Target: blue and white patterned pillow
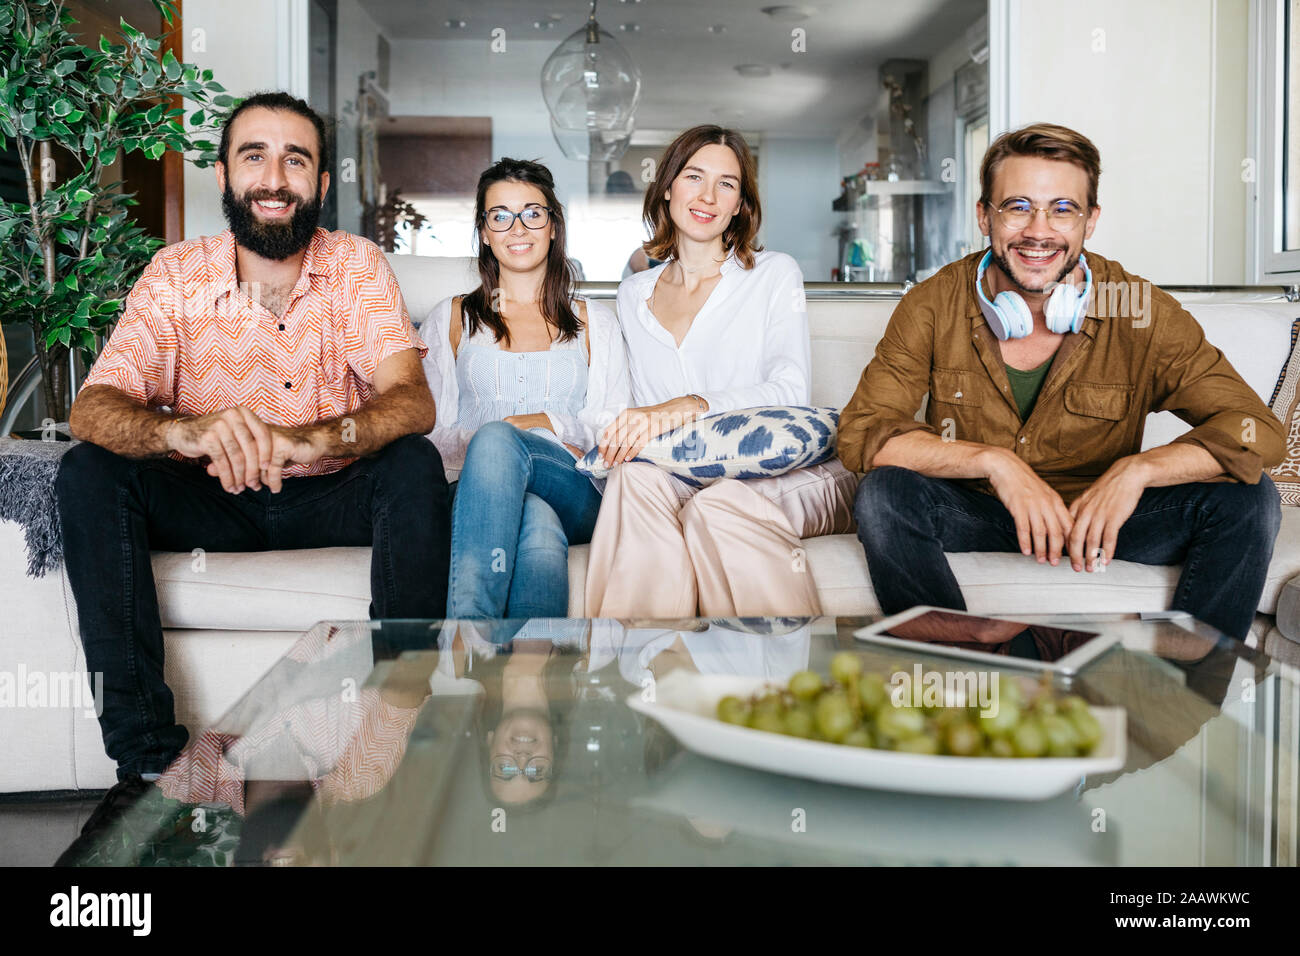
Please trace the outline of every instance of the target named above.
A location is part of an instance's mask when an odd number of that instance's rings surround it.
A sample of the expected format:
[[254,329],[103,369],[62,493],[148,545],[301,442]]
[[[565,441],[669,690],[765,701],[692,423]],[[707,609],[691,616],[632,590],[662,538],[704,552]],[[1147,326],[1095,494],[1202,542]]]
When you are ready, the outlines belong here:
[[[649,442],[633,460],[653,463],[693,487],[702,488],[722,478],[750,479],[776,476],[824,462],[835,454],[839,413],[837,409],[795,406],[767,406],[743,409],[705,418],[666,433]],[[599,480],[609,475],[595,447],[575,465],[579,471]]]

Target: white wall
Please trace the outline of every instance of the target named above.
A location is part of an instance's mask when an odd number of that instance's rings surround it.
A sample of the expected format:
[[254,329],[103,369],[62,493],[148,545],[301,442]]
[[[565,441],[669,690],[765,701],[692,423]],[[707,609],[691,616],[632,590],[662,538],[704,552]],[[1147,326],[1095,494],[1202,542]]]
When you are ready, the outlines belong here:
[[[182,60],[214,72],[214,80],[222,84],[232,96],[242,97],[257,91],[275,89],[277,85],[277,18],[268,15],[268,4],[263,0],[186,0],[182,17],[187,46]],[[215,234],[226,228],[213,168],[198,168],[187,162],[184,173],[185,202],[184,237],[189,238]],[[186,112],[198,108],[187,101]],[[193,49],[200,40],[205,50]],[[195,30],[203,32],[196,37]]]
[[1245,65],[1248,0],[1090,0],[1011,0],[1018,18],[1018,33],[1012,45],[1019,81],[1012,100],[1012,125],[1051,120],[1087,134],[1100,149],[1103,170],[1099,192],[1102,214],[1089,247],[1158,283],[1244,283],[1245,189],[1239,178],[1241,158],[1246,155],[1245,121],[1247,87]]
[[759,158],[759,189],[763,207],[761,238],[766,248],[789,254],[797,260],[807,281],[830,281],[836,257],[837,242],[831,231],[839,215],[829,210],[840,177],[838,151],[834,139],[788,139],[763,137]]

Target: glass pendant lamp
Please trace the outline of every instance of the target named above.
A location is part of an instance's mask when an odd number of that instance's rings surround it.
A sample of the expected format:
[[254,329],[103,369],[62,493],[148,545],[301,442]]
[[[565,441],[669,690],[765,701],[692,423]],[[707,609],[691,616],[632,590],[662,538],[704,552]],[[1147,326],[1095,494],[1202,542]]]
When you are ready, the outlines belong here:
[[640,71],[627,52],[595,19],[596,4],[593,0],[587,23],[563,41],[544,63],[541,75],[542,92],[550,115],[553,134],[565,157],[578,160],[613,160],[622,155],[631,137],[641,86]]

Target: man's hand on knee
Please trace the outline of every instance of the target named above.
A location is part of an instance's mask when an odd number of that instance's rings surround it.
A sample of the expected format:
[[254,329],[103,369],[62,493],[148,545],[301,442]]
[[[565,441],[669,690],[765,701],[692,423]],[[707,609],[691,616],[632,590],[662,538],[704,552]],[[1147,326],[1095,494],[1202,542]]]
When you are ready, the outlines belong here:
[[1039,563],[1057,564],[1074,525],[1074,520],[1059,494],[1011,451],[989,457],[988,479],[998,497],[1014,519],[1020,549],[1023,554],[1035,556]]
[[1074,522],[1069,541],[1070,560],[1074,570],[1091,572],[1110,561],[1115,555],[1119,530],[1134,512],[1147,485],[1147,477],[1136,455],[1116,460],[1069,508]]

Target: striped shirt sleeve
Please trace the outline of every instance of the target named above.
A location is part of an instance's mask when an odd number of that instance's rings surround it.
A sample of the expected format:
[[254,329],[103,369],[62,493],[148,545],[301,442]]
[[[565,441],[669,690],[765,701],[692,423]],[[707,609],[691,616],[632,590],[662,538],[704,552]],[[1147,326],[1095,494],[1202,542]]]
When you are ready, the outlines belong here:
[[349,364],[359,377],[373,384],[379,363],[397,353],[413,347],[422,360],[429,349],[414,330],[395,276],[382,251],[374,243],[359,237],[351,237],[351,248],[340,266],[346,311],[345,340]]
[[178,347],[176,331],[164,305],[169,297],[169,282],[160,258],[155,256],[128,295],[123,312],[103,351],[95,361],[83,386],[108,385],[144,404],[153,406],[170,405],[173,399]]

